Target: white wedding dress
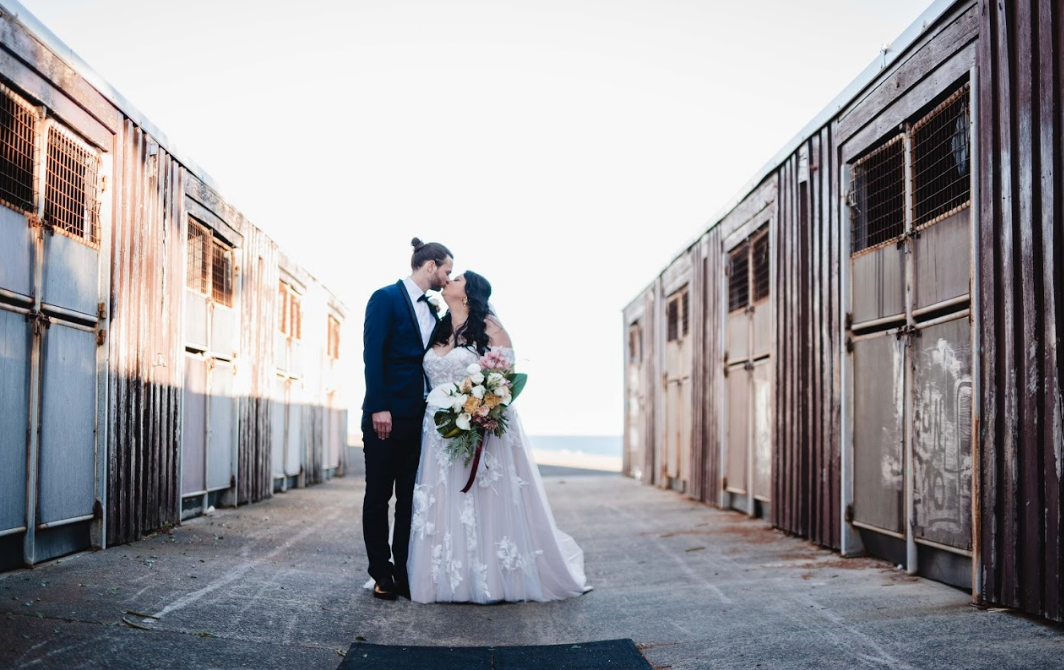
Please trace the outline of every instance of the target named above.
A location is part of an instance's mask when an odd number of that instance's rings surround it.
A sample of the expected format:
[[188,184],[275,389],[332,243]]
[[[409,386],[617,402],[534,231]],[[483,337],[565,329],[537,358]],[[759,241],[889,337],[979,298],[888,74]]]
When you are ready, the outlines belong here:
[[[429,407],[424,418],[421,458],[414,493],[408,568],[411,599],[417,602],[452,602],[545,601],[577,596],[587,591],[582,550],[571,537],[557,529],[540,476],[518,417],[513,407],[508,409],[509,430],[501,438],[487,435],[477,476],[468,493],[462,493],[471,469],[459,459],[452,463],[443,448],[446,441],[436,430],[433,419],[435,408]],[[432,388],[446,382],[460,382],[467,374],[467,367],[480,359],[474,351],[457,347],[442,357],[430,348],[423,362]],[[513,349],[503,348],[504,354],[513,362]]]

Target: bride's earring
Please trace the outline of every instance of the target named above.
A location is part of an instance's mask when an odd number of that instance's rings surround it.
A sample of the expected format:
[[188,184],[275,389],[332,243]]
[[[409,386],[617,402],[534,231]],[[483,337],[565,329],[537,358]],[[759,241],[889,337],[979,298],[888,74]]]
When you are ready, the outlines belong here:
[[463,305],[466,306],[468,305],[468,298],[463,298]]

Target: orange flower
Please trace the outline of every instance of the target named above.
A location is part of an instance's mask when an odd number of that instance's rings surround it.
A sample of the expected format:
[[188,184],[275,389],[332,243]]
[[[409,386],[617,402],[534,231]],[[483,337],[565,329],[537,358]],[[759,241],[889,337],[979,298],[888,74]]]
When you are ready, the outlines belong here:
[[476,413],[480,406],[481,400],[474,396],[470,396],[467,400],[463,410],[471,415]]
[[485,398],[484,402],[490,409],[494,409],[495,407],[499,406],[501,402],[501,398],[493,394],[488,394]]

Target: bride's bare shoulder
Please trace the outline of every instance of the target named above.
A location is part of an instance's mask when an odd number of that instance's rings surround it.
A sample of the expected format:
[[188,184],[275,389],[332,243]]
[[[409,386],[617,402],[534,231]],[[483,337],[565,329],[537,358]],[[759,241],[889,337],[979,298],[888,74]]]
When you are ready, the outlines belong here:
[[485,318],[486,333],[489,337],[491,346],[511,347],[512,343],[507,332],[495,315],[490,315]]

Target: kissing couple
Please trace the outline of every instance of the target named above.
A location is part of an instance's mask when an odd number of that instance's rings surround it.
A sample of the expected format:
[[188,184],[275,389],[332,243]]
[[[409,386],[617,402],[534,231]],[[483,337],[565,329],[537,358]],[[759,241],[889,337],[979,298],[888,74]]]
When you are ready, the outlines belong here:
[[[365,396],[362,421],[366,475],[363,528],[374,597],[392,601],[401,595],[419,603],[448,602],[550,601],[581,595],[590,589],[585,579],[583,552],[573,539],[557,529],[528,441],[514,407],[505,407],[506,432],[499,436],[488,432],[484,438],[480,466],[467,493],[471,465],[448,454],[447,439],[436,430],[435,409],[425,403],[430,390],[446,383],[460,384],[482,357],[492,352],[512,366],[515,359],[510,337],[490,308],[491,284],[470,270],[451,278],[454,256],[444,245],[412,239],[411,276],[373,292],[367,306],[364,330]],[[395,490],[395,522],[389,543],[389,503]],[[438,291],[448,310],[441,319],[435,294],[430,300],[427,290]]]

